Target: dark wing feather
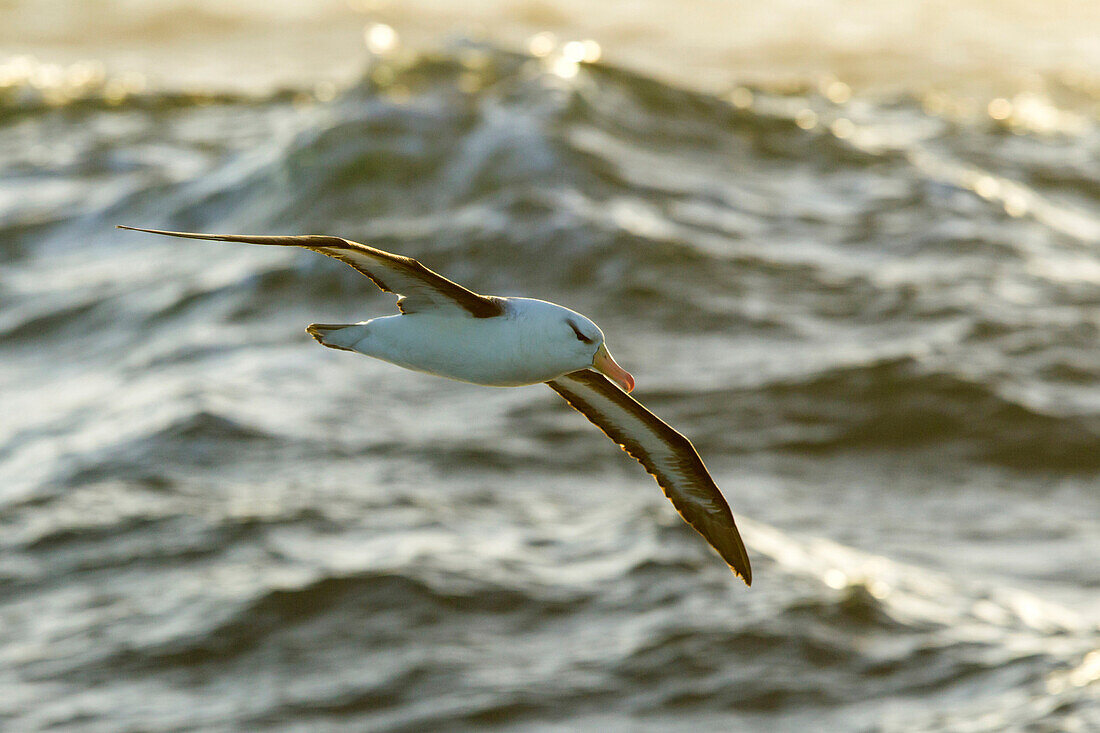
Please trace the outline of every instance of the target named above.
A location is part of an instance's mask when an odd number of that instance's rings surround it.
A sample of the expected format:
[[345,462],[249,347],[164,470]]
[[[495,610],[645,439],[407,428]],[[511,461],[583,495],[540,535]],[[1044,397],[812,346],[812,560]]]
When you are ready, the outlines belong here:
[[316,235],[278,236],[222,235],[154,230],[119,225],[119,228],[176,237],[267,245],[302,247],[342,261],[366,276],[382,290],[399,295],[398,306],[402,313],[412,313],[433,308],[458,308],[477,318],[494,317],[503,314],[503,307],[497,299],[480,295],[461,286],[432,271],[415,259],[389,253],[375,248],[338,237]]
[[739,577],[751,585],[751,568],[747,553],[728,505],[690,441],[600,374],[591,370],[580,370],[546,383],[640,463],[655,477],[665,494],[685,520],[706,539]]

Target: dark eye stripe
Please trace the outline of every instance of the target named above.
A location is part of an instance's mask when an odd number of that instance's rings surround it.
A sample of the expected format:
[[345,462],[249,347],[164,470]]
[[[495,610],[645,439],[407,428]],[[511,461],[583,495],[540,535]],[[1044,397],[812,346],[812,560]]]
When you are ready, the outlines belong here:
[[571,321],[566,321],[572,329],[578,339],[579,340],[587,344],[591,344],[594,343],[594,340],[588,337],[580,331],[578,327]]

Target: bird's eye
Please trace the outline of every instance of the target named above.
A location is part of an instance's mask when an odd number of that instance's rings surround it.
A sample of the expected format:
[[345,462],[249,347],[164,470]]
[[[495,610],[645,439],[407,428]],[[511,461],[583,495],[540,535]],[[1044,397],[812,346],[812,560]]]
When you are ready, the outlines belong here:
[[566,321],[572,329],[578,340],[579,340],[587,344],[591,344],[595,343],[594,339],[587,336],[582,332],[579,329],[572,321]]

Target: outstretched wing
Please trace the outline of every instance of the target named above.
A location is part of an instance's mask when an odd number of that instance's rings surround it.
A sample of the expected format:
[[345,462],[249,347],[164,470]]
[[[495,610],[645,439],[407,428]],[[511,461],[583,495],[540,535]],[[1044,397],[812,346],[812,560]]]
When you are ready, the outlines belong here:
[[389,253],[375,248],[338,237],[315,235],[289,236],[222,235],[155,230],[119,225],[119,228],[176,237],[267,245],[302,247],[339,260],[349,265],[373,281],[381,290],[399,295],[397,305],[400,311],[406,314],[441,308],[445,309],[458,308],[477,318],[494,317],[503,314],[503,307],[497,299],[475,293],[430,270],[415,259]]
[[685,520],[706,539],[739,577],[751,585],[751,568],[747,553],[728,505],[690,441],[600,374],[592,370],[580,370],[546,383],[640,463],[655,477],[665,494]]

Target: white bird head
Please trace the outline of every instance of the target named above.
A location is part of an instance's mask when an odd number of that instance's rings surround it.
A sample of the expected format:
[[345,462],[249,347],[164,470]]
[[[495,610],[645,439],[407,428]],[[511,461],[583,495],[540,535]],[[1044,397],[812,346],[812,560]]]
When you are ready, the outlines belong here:
[[544,359],[548,362],[552,359],[553,363],[565,373],[585,369],[593,369],[602,373],[629,393],[634,389],[635,381],[632,375],[616,363],[607,349],[603,332],[593,321],[579,313],[558,305],[538,300],[513,298],[509,300],[518,305],[525,315],[537,321],[539,334],[537,341],[539,348],[547,351]]

